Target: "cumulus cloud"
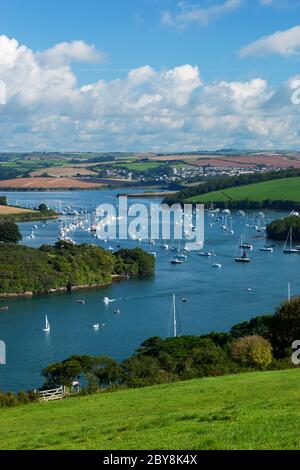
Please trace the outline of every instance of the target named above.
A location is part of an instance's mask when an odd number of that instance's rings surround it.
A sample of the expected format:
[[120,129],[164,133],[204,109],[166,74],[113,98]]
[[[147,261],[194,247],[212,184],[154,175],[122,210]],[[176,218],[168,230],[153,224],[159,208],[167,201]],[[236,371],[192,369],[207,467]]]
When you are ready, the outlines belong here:
[[206,7],[196,6],[193,4],[182,2],[179,3],[179,12],[173,13],[169,11],[165,11],[162,13],[161,20],[162,24],[171,27],[186,28],[189,24],[196,23],[201,25],[205,25],[216,19],[224,14],[237,9],[242,5],[242,0],[225,0],[225,1]]
[[278,31],[268,36],[263,37],[260,39],[244,47],[240,51],[240,55],[244,57],[252,55],[259,56],[263,56],[269,54],[278,54],[282,56],[290,56],[294,54],[299,52],[300,48],[300,24],[294,27],[284,31]]
[[212,83],[205,82],[197,66],[186,64],[169,69],[157,70],[147,65],[132,70],[124,77],[112,80],[102,80],[82,86],[78,85],[69,54],[60,54],[60,60],[46,59],[42,52],[37,53],[13,39],[0,36],[0,80],[6,83],[7,105],[0,105],[0,149],[7,150],[57,149],[62,150],[136,150],[169,151],[227,147],[266,148],[299,146],[299,107],[292,103],[291,97],[296,94],[295,84],[299,83],[300,77],[293,77],[276,90],[272,89],[266,81],[259,78],[246,81],[220,81]]
[[94,45],[90,45],[80,40],[75,41],[59,43],[53,47],[42,52],[37,55],[39,61],[46,65],[53,66],[59,66],[67,63],[74,62],[98,62],[104,59],[105,55],[102,51],[98,51]]

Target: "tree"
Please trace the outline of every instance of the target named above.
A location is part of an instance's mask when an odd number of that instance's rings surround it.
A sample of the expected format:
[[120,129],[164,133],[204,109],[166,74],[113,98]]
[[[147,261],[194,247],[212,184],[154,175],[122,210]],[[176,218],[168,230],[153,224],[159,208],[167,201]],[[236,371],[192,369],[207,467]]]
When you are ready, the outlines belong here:
[[196,373],[195,376],[198,377],[216,376],[223,375],[230,373],[232,368],[232,364],[230,360],[225,351],[218,346],[216,346],[212,340],[208,339],[202,339],[201,344],[193,350],[191,354],[192,366]]
[[42,375],[46,378],[45,386],[50,387],[60,386],[63,385],[67,386],[71,386],[73,381],[81,375],[81,367],[79,363],[75,360],[66,360],[66,361],[54,364],[51,365],[42,371]]
[[122,366],[124,373],[124,382],[126,386],[130,387],[135,388],[167,382],[169,381],[169,375],[166,371],[162,371],[158,361],[152,357],[144,356],[140,356],[138,357],[134,356],[122,362]]
[[98,380],[101,386],[109,386],[113,385],[120,384],[122,380],[122,369],[118,362],[111,358],[106,356],[102,356],[97,359],[97,367],[94,373]]
[[0,199],[0,205],[5,205],[6,207],[7,203],[7,197],[5,196],[1,196]]
[[18,225],[13,222],[9,221],[2,221],[4,222],[0,222],[0,242],[9,243],[18,243],[22,238]]
[[231,328],[230,333],[231,337],[238,339],[239,338],[246,336],[258,335],[263,337],[269,340],[269,328],[271,321],[272,323],[273,316],[269,315],[265,315],[263,316],[258,316],[248,321],[243,322],[235,325]]
[[280,358],[285,357],[290,354],[290,351],[292,347],[292,343],[296,340],[300,339],[300,296],[288,302],[283,303],[276,312],[272,319],[270,326],[270,339],[275,351],[275,355]]
[[45,213],[48,212],[48,206],[46,204],[42,203],[43,204],[40,204],[38,208],[41,213]]
[[272,347],[270,343],[266,339],[262,337],[257,335],[247,336],[240,338],[236,340],[232,343],[230,348],[233,359],[242,365],[246,366],[257,367],[265,367],[271,363],[273,358],[272,351]]

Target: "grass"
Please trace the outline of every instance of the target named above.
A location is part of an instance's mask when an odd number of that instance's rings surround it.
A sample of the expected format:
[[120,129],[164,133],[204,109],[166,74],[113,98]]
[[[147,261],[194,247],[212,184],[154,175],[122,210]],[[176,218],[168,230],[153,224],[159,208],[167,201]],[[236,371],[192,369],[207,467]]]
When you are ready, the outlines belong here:
[[13,206],[5,205],[0,205],[0,216],[6,215],[10,215],[29,214],[34,214],[38,215],[40,214],[36,211],[32,210]]
[[235,201],[244,200],[261,201],[269,199],[274,200],[288,200],[296,202],[300,202],[300,177],[294,177],[268,181],[264,182],[226,189],[219,191],[212,192],[187,199],[187,202],[205,202]]
[[297,432],[297,423],[300,419],[299,370],[261,372],[216,378],[209,378],[142,389],[137,389],[70,399],[56,403],[26,405],[18,408],[1,410],[0,449],[84,449],[121,450],[144,449],[151,450],[172,449],[176,450],[229,449],[299,449],[300,437]]
[[124,167],[128,169],[130,172],[130,170],[137,171],[144,171],[156,168],[160,166],[162,164],[155,162],[140,162],[135,163],[118,163],[113,166],[120,167]]

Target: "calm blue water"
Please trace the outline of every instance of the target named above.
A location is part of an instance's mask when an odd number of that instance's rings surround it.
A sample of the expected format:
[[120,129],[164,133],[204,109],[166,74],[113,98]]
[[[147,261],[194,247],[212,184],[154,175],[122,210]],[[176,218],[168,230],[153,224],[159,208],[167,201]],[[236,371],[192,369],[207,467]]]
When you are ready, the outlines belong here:
[[[7,366],[0,366],[0,389],[13,390],[36,388],[43,382],[39,372],[50,363],[67,358],[73,354],[106,354],[120,360],[132,354],[142,341],[154,335],[166,337],[170,330],[171,307],[172,293],[177,294],[182,334],[201,334],[213,330],[226,331],[234,324],[260,314],[271,312],[287,296],[287,283],[291,282],[293,294],[300,294],[300,278],[299,274],[300,256],[283,255],[281,245],[272,254],[258,251],[265,243],[261,234],[250,228],[246,238],[254,244],[251,265],[240,265],[235,263],[233,257],[240,234],[244,232],[245,219],[233,213],[233,227],[235,234],[231,235],[220,228],[220,223],[215,223],[211,228],[207,223],[205,250],[214,251],[218,256],[212,259],[201,257],[196,253],[190,253],[182,266],[170,266],[171,252],[162,251],[157,245],[156,275],[149,279],[122,281],[106,288],[25,299],[1,301],[0,305],[9,305],[9,312],[0,312],[0,339],[5,341],[7,346]],[[31,193],[6,193],[10,203],[32,207],[43,201],[53,208],[72,206],[91,210],[99,203],[116,201],[115,197],[118,191],[83,191],[79,192]],[[52,243],[57,240],[58,224],[52,220],[44,228],[39,221],[35,240],[24,240],[27,244],[38,246],[44,243]],[[86,232],[78,231],[72,235],[76,242],[100,243]],[[42,332],[45,314],[49,317],[52,332],[48,336]],[[25,238],[30,234],[33,223],[27,223],[20,225]],[[96,323],[105,323],[107,327],[95,333],[91,326]],[[269,221],[284,215],[272,212],[265,215]],[[103,305],[104,296],[117,300],[108,306]],[[148,244],[129,242],[127,246],[141,246],[148,250]],[[214,262],[223,263],[223,269],[218,270],[211,267]],[[116,316],[113,312],[116,307],[121,308],[121,316]],[[78,304],[77,299],[85,298],[85,305]],[[180,301],[184,296],[189,301],[185,304]]]

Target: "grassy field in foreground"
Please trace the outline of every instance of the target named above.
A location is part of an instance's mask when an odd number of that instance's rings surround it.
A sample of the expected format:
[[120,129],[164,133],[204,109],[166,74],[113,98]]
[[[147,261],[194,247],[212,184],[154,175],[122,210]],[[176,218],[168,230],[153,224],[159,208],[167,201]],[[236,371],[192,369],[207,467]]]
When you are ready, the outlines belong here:
[[233,201],[244,200],[261,201],[269,199],[274,200],[287,200],[296,202],[300,202],[300,177],[294,177],[268,181],[260,183],[253,184],[231,188],[213,192],[193,197],[188,199],[187,202],[208,202]]
[[298,426],[300,415],[300,401],[299,388],[300,370],[288,370],[277,372],[262,372],[215,378],[209,378],[142,389],[137,389],[70,399],[56,403],[26,405],[18,408],[0,410],[1,421],[0,432],[0,449],[101,449],[105,450],[144,449],[150,450],[173,449],[298,449],[300,445]]

